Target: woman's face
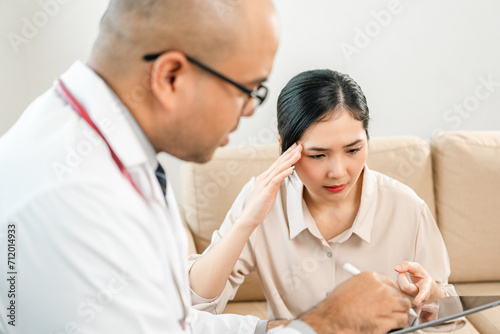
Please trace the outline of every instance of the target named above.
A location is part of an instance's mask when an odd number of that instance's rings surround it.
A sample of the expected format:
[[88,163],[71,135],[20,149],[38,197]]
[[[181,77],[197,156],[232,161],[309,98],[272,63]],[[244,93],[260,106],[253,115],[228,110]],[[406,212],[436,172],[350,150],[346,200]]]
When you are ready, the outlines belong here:
[[299,141],[303,146],[302,157],[295,165],[295,169],[312,199],[316,201],[324,201],[332,203],[339,203],[355,193],[354,189],[361,189],[361,184],[356,185],[367,158],[368,148],[367,137],[361,121],[356,120],[343,108],[339,109],[334,117],[312,125],[306,130]]

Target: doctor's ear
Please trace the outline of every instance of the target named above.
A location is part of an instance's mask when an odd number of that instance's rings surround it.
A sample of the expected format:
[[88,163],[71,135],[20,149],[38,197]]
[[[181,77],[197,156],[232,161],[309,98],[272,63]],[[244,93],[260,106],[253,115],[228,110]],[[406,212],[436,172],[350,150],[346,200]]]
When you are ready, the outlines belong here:
[[154,62],[151,71],[151,91],[154,96],[165,108],[170,109],[175,102],[175,95],[181,90],[186,87],[181,86],[189,79],[184,77],[189,73],[190,64],[182,52],[175,51],[172,51],[161,54]]

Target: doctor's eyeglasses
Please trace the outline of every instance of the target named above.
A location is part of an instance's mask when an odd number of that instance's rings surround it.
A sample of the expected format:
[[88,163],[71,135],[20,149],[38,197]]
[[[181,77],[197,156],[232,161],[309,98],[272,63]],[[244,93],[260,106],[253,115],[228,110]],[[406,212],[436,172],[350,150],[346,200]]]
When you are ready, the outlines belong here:
[[[251,90],[247,88],[243,85],[236,82],[201,62],[185,54],[184,54],[187,60],[193,64],[224,81],[234,86],[249,96],[249,98],[243,107],[244,114],[251,112],[261,105],[265,100],[267,96],[268,92],[268,88],[262,84],[259,84],[255,89]],[[150,54],[143,56],[143,60],[148,61],[154,61],[164,53],[169,51],[165,51],[158,53],[154,54]]]

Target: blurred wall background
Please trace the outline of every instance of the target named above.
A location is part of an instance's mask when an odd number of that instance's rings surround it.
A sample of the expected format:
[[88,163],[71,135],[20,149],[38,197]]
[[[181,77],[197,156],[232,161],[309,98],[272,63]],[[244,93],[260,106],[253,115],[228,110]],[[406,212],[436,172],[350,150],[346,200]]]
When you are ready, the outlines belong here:
[[[402,135],[415,135],[428,140],[437,131],[460,130],[500,130],[500,0],[423,0],[419,1],[371,0],[336,1],[328,0],[275,0],[282,27],[282,39],[269,84],[271,89],[269,99],[252,119],[243,119],[237,132],[232,135],[230,145],[262,144],[276,142],[276,126],[275,107],[278,94],[289,79],[300,71],[317,68],[329,68],[348,73],[360,84],[366,95],[371,113],[370,133],[372,137]],[[107,1],[87,0],[1,0],[0,6],[0,136],[12,125],[30,102],[52,85],[53,81],[77,59],[86,60],[97,33],[99,20],[107,5]],[[163,153],[160,158],[165,165],[175,191],[179,194],[178,173],[182,163]]]

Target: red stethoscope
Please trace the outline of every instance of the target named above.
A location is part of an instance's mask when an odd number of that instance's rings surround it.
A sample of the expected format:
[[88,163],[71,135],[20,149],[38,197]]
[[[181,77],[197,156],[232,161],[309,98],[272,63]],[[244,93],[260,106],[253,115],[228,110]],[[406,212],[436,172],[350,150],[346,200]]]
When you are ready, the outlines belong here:
[[[122,174],[144,200],[145,198],[136,185],[129,173],[108,142],[102,133],[92,120],[86,110],[70,92],[64,84],[61,79],[57,80],[56,90],[64,100],[67,103],[71,106],[73,110],[77,112],[78,115],[87,122],[90,127],[101,137],[107,146],[114,161]],[[185,330],[186,326],[190,324],[190,311],[191,307],[186,295],[174,272],[170,261],[168,261],[171,273],[181,300],[183,304],[183,316],[179,323],[183,330]]]

